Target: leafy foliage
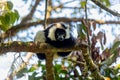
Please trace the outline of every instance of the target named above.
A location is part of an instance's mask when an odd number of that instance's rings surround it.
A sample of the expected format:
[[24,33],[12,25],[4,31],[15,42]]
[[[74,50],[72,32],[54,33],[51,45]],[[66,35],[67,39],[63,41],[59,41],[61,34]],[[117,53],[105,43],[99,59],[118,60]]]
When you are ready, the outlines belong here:
[[2,11],[1,10],[0,21],[0,26],[1,30],[5,31],[11,28],[15,22],[19,19],[19,15],[17,10],[13,10],[12,12],[13,7],[13,3],[9,1],[1,3],[0,3],[2,6],[0,8]]

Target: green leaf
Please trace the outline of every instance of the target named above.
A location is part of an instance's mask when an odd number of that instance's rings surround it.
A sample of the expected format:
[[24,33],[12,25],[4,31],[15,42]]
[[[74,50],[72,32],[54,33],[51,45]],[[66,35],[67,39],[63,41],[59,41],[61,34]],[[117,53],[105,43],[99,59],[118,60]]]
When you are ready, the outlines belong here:
[[18,11],[16,10],[14,10],[14,13],[17,20],[18,20],[20,16],[19,15]]
[[118,50],[116,50],[113,52],[112,53],[109,58],[108,58],[100,64],[103,65],[108,65],[108,66],[112,64],[112,63],[116,61],[116,57],[117,58],[119,54]]
[[105,3],[108,8],[110,5],[110,1],[108,0],[104,0]]
[[57,64],[54,66],[54,70],[58,72],[61,70],[61,64]]
[[4,18],[6,22],[7,25],[11,24],[10,23],[10,15],[8,14],[6,14]]
[[29,70],[29,72],[32,72],[36,70],[36,68],[35,67],[31,67]]
[[0,16],[1,25],[3,26],[0,28],[4,31],[8,30],[10,27],[10,18],[9,14],[5,14],[4,16]]
[[82,8],[85,8],[86,2],[87,1],[81,1],[80,3]]
[[45,71],[46,70],[46,66],[42,64],[41,63],[42,71]]
[[10,10],[12,10],[13,6],[13,3],[11,1],[7,1],[7,8]]
[[20,78],[24,76],[24,72],[25,74],[27,72],[27,68],[24,68],[16,74],[17,78]]
[[85,25],[82,24],[82,30],[86,33],[87,33],[87,29]]
[[117,41],[117,43],[116,41],[110,51],[110,53],[113,53],[115,50],[116,52],[116,50],[119,46],[120,45],[120,41]]
[[15,12],[11,12],[9,13],[10,19],[10,24],[14,24],[15,22],[18,18],[19,17],[17,17]]
[[86,27],[82,24],[77,25],[81,27],[77,30],[80,30],[78,32],[79,36],[81,39],[85,39],[86,37],[87,31]]
[[29,80],[41,80],[36,77],[35,76],[39,73],[34,72],[30,77],[29,75]]
[[38,61],[38,67],[42,66],[41,65],[41,61],[39,59]]
[[10,17],[8,14],[3,15],[5,16],[1,16],[1,21],[2,25],[8,26],[9,25]]
[[120,44],[120,41],[118,41],[114,43],[110,51],[111,54],[109,58],[108,58],[100,64],[102,64],[102,65],[106,64],[107,65],[111,65],[114,61],[115,63],[115,61],[119,54],[118,50],[117,50]]

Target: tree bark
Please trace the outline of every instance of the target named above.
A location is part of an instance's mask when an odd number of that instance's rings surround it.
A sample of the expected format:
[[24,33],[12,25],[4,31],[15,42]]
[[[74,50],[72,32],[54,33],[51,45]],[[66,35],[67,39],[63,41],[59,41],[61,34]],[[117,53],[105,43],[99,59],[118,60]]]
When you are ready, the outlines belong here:
[[50,53],[46,53],[46,80],[54,80],[55,76],[54,78],[54,73],[53,60],[53,54],[55,53],[48,52]]

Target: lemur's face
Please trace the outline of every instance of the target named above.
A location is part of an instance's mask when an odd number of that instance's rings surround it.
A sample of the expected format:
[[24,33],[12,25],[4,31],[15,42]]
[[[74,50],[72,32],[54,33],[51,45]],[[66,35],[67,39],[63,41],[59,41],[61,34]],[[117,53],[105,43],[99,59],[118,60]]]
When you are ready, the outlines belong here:
[[70,37],[70,33],[69,26],[66,25],[62,23],[56,23],[52,25],[51,24],[49,31],[48,36],[51,40],[56,41],[62,41],[69,38]]
[[65,40],[66,34],[65,30],[63,29],[56,29],[55,34],[55,38],[57,41],[61,41]]

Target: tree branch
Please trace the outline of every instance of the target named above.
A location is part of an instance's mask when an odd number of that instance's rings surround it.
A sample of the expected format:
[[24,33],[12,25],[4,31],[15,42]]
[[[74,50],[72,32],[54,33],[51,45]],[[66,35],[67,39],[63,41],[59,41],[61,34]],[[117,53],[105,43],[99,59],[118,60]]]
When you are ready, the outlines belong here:
[[101,8],[115,16],[116,16],[120,17],[120,12],[119,14],[116,10],[116,12],[111,10],[111,9],[108,8],[97,0],[91,0],[91,1]]
[[46,80],[55,80],[54,72],[53,61],[53,57],[54,53],[50,52],[48,53],[46,53]]
[[[11,34],[11,36],[15,36],[17,32],[21,31],[19,30],[24,30],[30,28],[32,26],[36,26],[42,24],[43,25],[44,24],[44,20],[40,20],[42,21],[32,22],[30,22],[16,25],[11,28],[4,33],[2,35],[0,38],[1,39],[5,39],[9,37],[9,34]],[[47,19],[47,22],[48,24],[58,22],[78,22],[79,21],[80,22],[86,19],[78,18],[67,18],[61,17],[63,18],[51,18]],[[88,21],[94,22],[98,24],[120,24],[120,21],[106,21],[100,20],[88,19]]]
[[32,52],[37,53],[42,52],[40,53],[45,53],[54,52],[52,53],[58,52],[62,52],[60,51],[64,52],[68,51],[77,50],[81,49],[83,46],[83,48],[87,45],[82,45],[82,44],[79,46],[67,48],[56,48],[51,46],[46,43],[37,43],[37,44],[33,42],[27,42],[13,41],[15,42],[1,43],[0,46],[0,55],[8,52]]
[[36,0],[35,4],[34,5],[28,15],[22,19],[21,24],[24,23],[25,23],[29,20],[31,20],[34,14],[34,12],[35,12],[38,5],[41,0]]
[[[83,56],[84,58],[87,66],[89,70],[90,70],[92,74],[94,79],[92,80],[104,80],[104,78],[100,73],[99,69],[98,69],[97,65],[95,65],[92,59],[86,49],[84,50],[85,49],[82,50]],[[86,46],[86,48],[87,48],[87,47]]]
[[[54,53],[50,52],[52,53],[48,52],[50,53],[45,53],[46,57],[46,80],[54,80],[54,72],[53,61],[53,57]],[[45,0],[45,9],[44,22],[44,29],[45,29],[47,24],[47,20],[50,16],[51,15],[47,15],[52,13],[51,12],[50,10],[49,13],[48,12],[48,0]],[[49,7],[51,7],[52,3],[52,1],[50,0],[49,3],[50,4]]]

